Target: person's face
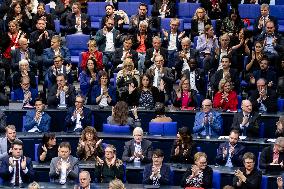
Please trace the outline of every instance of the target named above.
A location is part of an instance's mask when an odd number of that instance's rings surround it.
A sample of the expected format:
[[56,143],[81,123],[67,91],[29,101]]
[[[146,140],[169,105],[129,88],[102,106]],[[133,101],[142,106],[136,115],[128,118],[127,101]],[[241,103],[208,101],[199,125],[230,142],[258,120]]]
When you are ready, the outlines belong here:
[[110,6],[107,6],[106,9],[106,15],[112,15],[114,13],[114,9]]
[[64,87],[66,83],[64,76],[57,76],[56,80],[57,82],[58,87]]
[[206,168],[207,164],[207,159],[203,156],[202,155],[199,159],[198,158],[196,162],[195,160],[195,163],[199,169],[204,170]]
[[37,24],[36,25],[37,29],[40,30],[45,30],[46,26],[46,25],[45,21],[41,20],[38,20]]
[[269,9],[266,7],[262,8],[261,9],[261,15],[265,17],[269,14]]
[[123,46],[125,50],[129,50],[132,46],[132,40],[126,40],[123,42]]
[[24,51],[26,51],[28,47],[28,41],[25,39],[23,39],[20,43],[20,48]]
[[146,32],[147,30],[147,26],[143,24],[140,24],[139,27],[139,31],[142,32]]
[[106,76],[102,76],[100,80],[101,80],[101,85],[105,85],[103,86],[107,85],[108,79]]
[[163,162],[164,157],[158,157],[158,156],[154,154],[152,157],[153,165],[156,165],[157,166],[162,164]]
[[254,169],[254,167],[255,163],[253,159],[245,159],[244,161],[244,165],[246,169],[246,170],[250,171]]
[[22,156],[23,152],[23,150],[22,145],[14,145],[12,149],[12,156],[16,158],[20,158]]
[[177,31],[179,26],[179,22],[177,21],[173,21],[170,23],[170,27],[172,31],[176,32]]
[[140,143],[142,140],[143,136],[139,131],[138,133],[137,131],[133,133],[133,136],[136,143]]
[[51,42],[51,48],[54,49],[58,49],[60,46],[60,42],[56,39],[52,39]]
[[82,108],[84,104],[84,100],[80,97],[76,97],[75,104],[76,109]]
[[180,140],[182,139],[180,134],[179,133],[178,131],[177,135],[177,139]]
[[94,134],[90,132],[87,132],[85,135],[87,141],[92,141],[94,138]]
[[163,66],[164,62],[164,60],[162,56],[156,56],[155,59],[155,64],[157,68],[161,68]]
[[142,81],[142,86],[144,87],[148,87],[149,85],[149,78],[147,76],[143,76]]
[[153,39],[153,47],[155,50],[159,50],[161,46],[161,41],[156,39]]
[[263,48],[261,44],[260,43],[256,43],[255,46],[255,52],[259,52],[257,53],[262,52]]
[[44,110],[45,106],[42,102],[43,101],[36,101],[35,104],[36,111],[40,111],[40,112]]
[[200,20],[204,18],[205,14],[205,13],[202,9],[198,9],[197,12],[197,18]]
[[106,23],[106,27],[109,31],[113,29],[114,25],[114,20],[110,19],[108,19],[108,21]]
[[190,59],[189,64],[190,69],[195,69],[197,66],[196,61],[194,59]]
[[58,153],[59,157],[63,159],[67,159],[71,153],[70,149],[67,147],[61,147],[60,149],[59,147]]
[[243,103],[242,108],[243,112],[250,113],[252,112],[252,103],[248,101],[247,101]]
[[279,119],[276,123],[277,129],[278,134],[279,133],[283,133],[283,125],[280,121]]
[[222,37],[221,40],[220,45],[221,43],[221,47],[225,48],[228,47],[230,41],[229,38],[225,37]]
[[189,80],[185,79],[187,80],[184,80],[183,84],[182,82],[182,90],[187,91],[191,90],[190,89],[190,85]]
[[139,6],[138,12],[139,16],[145,16],[147,12],[147,7],[143,6]]
[[258,64],[260,65],[260,69],[263,70],[267,70],[268,68],[268,61],[267,60],[263,60]]
[[56,57],[58,58],[54,59],[54,66],[58,69],[62,67],[63,62],[60,57]]
[[257,88],[259,92],[261,91],[265,91],[267,86],[266,85],[264,81],[263,80],[259,80],[258,82],[257,80]]
[[284,152],[284,142],[280,142],[279,144],[275,144],[275,146],[279,152]]
[[29,70],[29,64],[27,63],[22,63],[22,65],[21,63],[19,67],[20,71]]
[[281,63],[281,68],[284,69],[284,60],[282,60]]
[[112,148],[108,147],[105,149],[105,157],[108,159],[112,159],[114,156],[114,152]]
[[64,0],[64,4],[69,5],[70,4],[70,0]]
[[237,15],[235,14],[231,14],[230,18],[231,16],[231,20],[235,21],[237,19]]
[[9,26],[9,30],[12,34],[13,33],[17,32],[17,28],[15,24],[14,23],[10,23]]
[[48,142],[48,145],[51,146],[55,146],[56,144],[56,138],[50,138]]
[[221,62],[222,64],[223,69],[228,69],[230,66],[230,62],[228,58],[222,58]]
[[229,142],[233,147],[236,143],[237,144],[239,137],[240,136],[236,133],[232,132],[231,133],[229,136]]
[[128,62],[126,64],[125,62],[124,69],[129,72],[133,70],[134,68],[133,64]]
[[8,139],[8,140],[12,142],[13,141],[16,139],[16,130],[15,130],[8,128],[7,127],[6,136]]
[[45,11],[44,7],[42,6],[38,6],[37,8],[37,12],[39,15],[43,15]]
[[88,47],[89,52],[94,52],[96,49],[96,45],[94,43],[90,43],[89,42]]
[[230,82],[226,82],[224,85],[224,89],[223,87],[224,92],[229,93],[231,90],[231,86]]
[[202,106],[203,112],[207,113],[210,112],[210,111],[212,107],[212,103],[209,101],[203,101]]
[[185,42],[187,41],[181,43],[182,49],[182,50],[187,51],[190,49],[190,42]]
[[14,8],[14,10],[16,14],[20,14],[21,12],[21,7],[18,3]]
[[72,11],[75,15],[76,14],[80,13],[80,11],[77,5],[73,5],[72,7]]
[[207,32],[208,37],[213,37],[214,35],[214,30],[212,26]]
[[86,188],[90,185],[91,179],[88,175],[89,174],[87,174],[83,172],[79,174],[80,187],[85,188]]
[[88,60],[87,64],[87,68],[90,70],[93,70],[94,68],[94,62],[92,60]]
[[267,34],[273,34],[275,30],[275,27],[273,22],[268,22],[266,25],[266,30]]
[[24,79],[21,84],[22,89],[26,91],[27,90],[29,89],[30,85],[30,83],[28,79]]
[[243,39],[244,37],[244,32],[242,28],[239,33],[239,39]]

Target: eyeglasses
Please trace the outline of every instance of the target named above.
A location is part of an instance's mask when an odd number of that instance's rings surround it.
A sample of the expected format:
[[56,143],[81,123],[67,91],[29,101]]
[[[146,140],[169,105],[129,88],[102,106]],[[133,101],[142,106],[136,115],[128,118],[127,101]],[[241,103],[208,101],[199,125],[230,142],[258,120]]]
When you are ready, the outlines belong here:
[[249,162],[245,162],[245,164],[252,164],[256,162],[251,161]]
[[75,101],[75,103],[84,103],[81,101]]

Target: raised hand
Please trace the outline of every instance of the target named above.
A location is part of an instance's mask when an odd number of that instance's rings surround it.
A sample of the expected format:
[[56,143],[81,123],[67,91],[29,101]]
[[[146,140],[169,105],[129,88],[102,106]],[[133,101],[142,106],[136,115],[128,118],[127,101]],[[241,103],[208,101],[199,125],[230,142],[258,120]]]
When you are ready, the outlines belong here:
[[24,156],[21,162],[21,167],[23,170],[26,169],[27,162],[26,161],[26,157]]

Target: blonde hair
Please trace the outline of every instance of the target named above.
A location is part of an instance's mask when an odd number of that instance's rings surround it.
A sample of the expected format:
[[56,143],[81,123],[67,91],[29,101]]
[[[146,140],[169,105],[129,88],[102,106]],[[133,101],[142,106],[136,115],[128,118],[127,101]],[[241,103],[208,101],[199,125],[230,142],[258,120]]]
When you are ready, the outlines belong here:
[[33,182],[28,185],[28,189],[40,189],[40,185],[36,182],[35,181]]
[[[190,82],[189,79],[187,77],[183,76],[180,80],[179,86],[179,90],[182,91],[183,90],[182,87],[183,84],[187,79],[189,83]],[[190,83],[189,84],[189,91],[191,88]]]
[[198,10],[202,10],[204,12],[204,16],[203,20],[206,21],[210,18],[208,16],[206,12],[206,10],[202,7],[198,7],[200,8],[197,8],[193,17],[193,19],[198,20],[198,18],[197,14]]
[[112,189],[126,189],[122,181],[118,179],[115,179],[109,182],[109,188]]
[[194,162],[195,162],[201,158],[202,157],[206,158],[207,160],[207,156],[206,153],[202,152],[197,152],[194,156]]
[[[230,83],[231,85],[231,82],[226,79],[222,78],[224,79],[221,79],[218,86],[218,90],[221,92],[225,91],[224,90],[224,86],[226,83]],[[232,89],[232,86],[229,88]]]

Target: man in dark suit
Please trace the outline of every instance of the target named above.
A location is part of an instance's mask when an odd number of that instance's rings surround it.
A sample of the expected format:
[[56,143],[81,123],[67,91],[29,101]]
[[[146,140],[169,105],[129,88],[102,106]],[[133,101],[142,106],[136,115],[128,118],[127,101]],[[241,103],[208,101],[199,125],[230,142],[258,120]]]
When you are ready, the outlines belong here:
[[19,41],[19,48],[15,48],[17,49],[11,51],[11,62],[12,68],[14,71],[19,70],[19,63],[22,59],[26,59],[28,61],[32,71],[36,71],[37,67],[37,63],[35,59],[36,59],[35,54],[35,50],[28,47],[28,40],[25,38],[20,38]]
[[230,133],[229,137],[229,141],[224,143],[220,144],[218,149],[216,159],[216,163],[222,166],[231,167],[238,167],[242,166],[242,157],[245,151],[245,147],[239,143],[238,142],[239,138],[239,134],[238,130],[232,130]]
[[275,142],[275,144],[264,148],[261,153],[260,157],[259,168],[264,169],[269,173],[269,172],[274,171],[283,171],[284,169],[284,165],[283,167],[284,161],[284,137],[278,137]]
[[114,19],[114,28],[119,31],[122,32],[123,28],[124,19],[119,15],[118,14],[114,14],[115,8],[113,5],[109,4],[108,3],[105,7],[106,15],[102,17],[101,24],[101,29],[104,28],[104,23],[108,20],[106,19],[110,18]]
[[90,34],[91,28],[91,24],[89,16],[84,13],[81,12],[81,5],[79,2],[75,2],[72,6],[72,13],[69,14],[66,19],[66,30],[67,34],[73,34],[77,33]]
[[42,98],[38,98],[36,99],[35,100],[35,110],[28,111],[26,114],[26,118],[24,121],[23,126],[26,132],[48,132],[50,129],[51,117],[45,112],[44,111],[45,105]]
[[67,83],[67,80],[65,75],[61,73],[56,76],[56,81],[57,83],[50,88],[47,98],[47,103],[49,107],[57,107],[58,105],[61,107],[65,107],[65,106],[69,107],[73,106],[75,99],[76,94],[75,87]]
[[261,15],[257,18],[256,18],[254,26],[254,30],[255,35],[258,35],[265,31],[265,26],[268,21],[272,21],[275,25],[276,29],[277,32],[278,30],[278,21],[276,17],[270,15],[269,5],[267,4],[262,4],[260,8]]
[[[139,29],[140,22],[145,20],[148,23],[147,30],[149,29],[149,31],[151,28],[150,23],[150,19],[151,19],[147,14],[148,8],[147,4],[143,3],[140,3],[139,7],[138,8],[138,13],[134,15],[131,16],[129,23],[129,33],[133,33]],[[149,28],[148,27],[149,25]]]
[[123,42],[123,47],[121,48],[116,49],[116,52],[114,56],[113,65],[113,69],[117,71],[119,71],[123,66],[123,62],[126,58],[130,58],[133,60],[134,66],[137,70],[138,66],[138,54],[135,50],[131,49],[133,42],[132,38],[130,36],[126,36]]
[[260,116],[257,112],[253,112],[252,103],[248,100],[243,100],[242,103],[241,108],[242,106],[242,111],[234,114],[233,122],[231,128],[235,130],[239,130],[240,133],[245,136],[252,137],[259,137],[259,122]]
[[265,79],[261,78],[257,81],[257,89],[254,91],[252,93],[250,97],[251,98],[249,98],[253,105],[253,109],[256,111],[271,113],[277,112],[277,95],[275,90],[268,88],[267,82]]
[[16,140],[12,143],[11,148],[11,156],[6,156],[2,161],[0,168],[0,175],[4,181],[4,183],[10,186],[21,186],[25,183],[30,183],[34,177],[35,176],[35,172],[33,169],[32,160],[28,157],[23,156],[23,145],[22,141],[18,140]]
[[65,121],[66,127],[68,131],[70,131],[81,132],[85,127],[90,126],[91,126],[92,122],[92,114],[90,109],[85,107],[84,106],[85,101],[85,97],[78,95],[75,100],[75,106],[70,108],[69,109],[66,116]]
[[154,36],[156,37],[153,37],[152,42],[153,48],[148,49],[146,52],[145,62],[144,64],[146,69],[149,69],[153,64],[154,66],[154,60],[156,56],[161,55],[163,57],[164,61],[164,66],[167,66],[168,60],[167,62],[168,55],[167,50],[165,48],[161,47],[162,41],[161,43],[161,38],[158,37],[158,36]]
[[47,27],[46,27],[48,30],[55,31],[55,27],[54,20],[53,16],[50,14],[45,12],[45,4],[42,2],[38,4],[37,9],[37,13],[33,15],[32,20],[32,29],[33,31],[37,29],[36,24],[37,24],[37,20],[40,19],[44,19],[46,22]]
[[133,131],[133,137],[135,138],[127,142],[125,142],[124,151],[122,156],[122,160],[128,163],[131,162],[135,161],[139,161],[145,163],[150,163],[152,159],[152,150],[153,152],[152,142],[149,141],[145,139],[143,139],[143,131],[141,127],[136,127]]
[[1,160],[6,156],[9,154],[10,154],[10,149],[12,144],[16,138],[16,129],[14,125],[9,125],[4,129],[6,130],[5,137],[0,138],[0,160]]
[[80,185],[78,189],[91,189],[91,177],[89,172],[87,171],[81,171],[79,174],[79,181]]

